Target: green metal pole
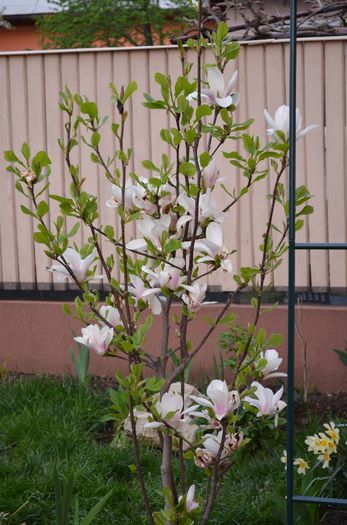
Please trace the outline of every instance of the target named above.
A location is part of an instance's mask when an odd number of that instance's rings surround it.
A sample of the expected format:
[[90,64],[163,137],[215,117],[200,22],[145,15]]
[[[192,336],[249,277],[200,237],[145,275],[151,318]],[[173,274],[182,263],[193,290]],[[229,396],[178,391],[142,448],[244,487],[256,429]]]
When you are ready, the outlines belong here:
[[290,83],[289,104],[290,108],[289,157],[289,243],[288,262],[289,266],[288,283],[288,392],[287,425],[287,506],[286,525],[293,525],[293,461],[294,449],[293,451],[294,421],[293,405],[294,399],[294,372],[295,350],[295,335],[294,331],[295,315],[295,198],[296,176],[296,91],[297,33],[296,29],[297,21],[297,0],[291,0],[290,5]]

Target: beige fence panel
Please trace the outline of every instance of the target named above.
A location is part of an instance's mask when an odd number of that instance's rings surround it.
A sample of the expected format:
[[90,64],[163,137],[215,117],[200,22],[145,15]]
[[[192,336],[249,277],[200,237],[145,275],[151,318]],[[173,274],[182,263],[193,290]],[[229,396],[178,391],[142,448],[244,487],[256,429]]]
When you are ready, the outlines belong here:
[[[139,88],[130,105],[125,139],[126,147],[133,148],[134,156],[129,169],[141,176],[151,175],[142,166],[141,161],[150,158],[158,165],[164,152],[174,161],[174,153],[159,137],[160,129],[177,125],[164,111],[149,111],[142,105],[144,91],[158,97],[160,90],[153,77],[157,71],[169,73],[174,81],[181,73],[181,66],[176,47],[167,47],[148,49],[96,49],[92,50],[14,53],[0,53],[0,133],[2,150],[13,148],[18,151],[23,141],[29,142],[34,150],[47,149],[53,164],[50,193],[69,193],[70,177],[56,140],[63,134],[63,119],[57,107],[59,91],[67,84],[71,91],[85,95],[98,103],[101,116],[110,116],[104,126],[100,148],[105,160],[114,154],[116,142],[109,125],[118,113],[110,98],[109,82],[113,81],[118,86],[125,85],[132,79],[137,81]],[[314,122],[319,128],[298,143],[298,184],[307,184],[314,197],[315,212],[298,236],[299,241],[345,242],[347,238],[346,212],[346,100],[347,66],[346,39],[331,39],[301,41],[298,46],[298,106],[301,110],[305,126]],[[278,41],[246,44],[241,46],[240,57],[224,72],[227,80],[237,68],[239,72],[238,88],[242,100],[236,112],[236,119],[256,118],[251,132],[260,136],[263,143],[267,140],[263,108],[273,114],[279,105],[288,103],[288,42]],[[21,213],[19,206],[27,202],[14,190],[12,177],[5,170],[6,164],[0,155],[0,200],[1,210],[0,233],[0,279],[5,287],[59,287],[56,278],[44,270],[49,263],[41,246],[35,246],[32,240],[33,226],[31,218]],[[259,248],[269,211],[269,203],[266,196],[273,182],[273,175],[259,183],[233,208],[225,228],[225,245],[238,251],[232,256],[235,272],[242,266],[259,263],[261,255]],[[298,252],[297,286],[321,288],[347,286],[347,254],[341,253]],[[104,176],[104,169],[91,162],[89,149],[83,145],[73,151],[72,161],[80,165],[82,174],[86,179],[86,189],[98,195],[100,204],[99,225],[111,224],[119,234],[120,224],[115,210],[106,207],[106,201],[111,197],[110,184]],[[243,175],[218,151],[216,156],[219,168],[226,177],[228,189],[239,189],[246,184]],[[231,277],[221,272],[205,280],[211,286],[231,290],[235,286]],[[280,288],[287,286],[287,265],[285,261],[272,278],[273,285]],[[84,228],[75,237],[76,244],[85,243],[91,232]],[[229,197],[219,188],[216,194],[220,207],[227,206]],[[59,209],[58,203],[51,201],[49,220],[52,225]],[[115,252],[114,248],[104,237],[100,242],[107,255]],[[225,144],[221,150],[228,151],[241,145],[233,141]],[[129,237],[140,233],[134,224],[126,228]],[[203,63],[211,63],[211,56],[206,52]],[[188,50],[187,59],[194,62],[195,55]],[[71,228],[75,220],[67,218],[67,228]],[[284,218],[276,211],[275,220],[279,222]]]

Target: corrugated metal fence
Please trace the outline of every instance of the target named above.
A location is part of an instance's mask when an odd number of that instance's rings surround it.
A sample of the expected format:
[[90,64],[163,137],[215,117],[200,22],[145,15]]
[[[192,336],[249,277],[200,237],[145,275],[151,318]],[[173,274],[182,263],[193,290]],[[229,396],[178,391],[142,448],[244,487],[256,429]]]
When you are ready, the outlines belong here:
[[[175,77],[181,73],[176,47],[163,48],[99,49],[77,51],[10,53],[0,53],[0,126],[1,150],[10,149],[19,150],[23,141],[29,142],[33,150],[46,149],[53,162],[50,193],[63,193],[67,191],[69,181],[56,138],[63,135],[63,121],[57,106],[59,90],[68,85],[71,90],[86,95],[99,104],[101,114],[114,116],[108,84],[112,80],[119,86],[134,78],[140,87],[131,104],[127,141],[134,151],[132,169],[139,174],[144,173],[140,161],[150,158],[158,161],[161,153],[168,150],[159,137],[160,129],[170,126],[169,117],[162,111],[150,111],[142,106],[143,93],[158,94],[158,87],[153,79],[155,71],[166,72]],[[319,128],[298,144],[298,184],[306,183],[314,197],[315,214],[310,217],[306,228],[298,233],[298,241],[347,242],[346,211],[346,127],[347,39],[332,39],[307,41],[298,43],[298,103],[306,125],[314,123]],[[1,249],[0,280],[5,288],[37,286],[42,289],[55,287],[51,274],[44,270],[48,263],[42,247],[34,244],[32,239],[33,227],[31,218],[22,214],[19,208],[24,199],[14,189],[13,179],[5,170],[5,162],[0,157],[0,245]],[[288,102],[288,43],[278,41],[244,44],[237,60],[231,67],[239,70],[239,87],[241,101],[238,111],[238,119],[255,118],[253,133],[266,140],[263,111],[266,107],[272,114],[279,105]],[[258,249],[266,221],[269,204],[265,197],[269,189],[269,181],[264,180],[240,202],[226,222],[225,245],[238,250],[233,259],[235,268],[257,262],[260,258]],[[345,287],[347,279],[347,253],[298,253],[297,286],[317,288]],[[87,179],[86,187],[100,197],[101,223],[116,224],[115,213],[104,204],[109,197],[109,184],[95,165],[90,162],[87,150],[83,146],[78,152],[82,175]],[[241,176],[220,154],[217,161],[233,186],[240,188]],[[101,147],[106,156],[112,153],[114,146],[113,135],[105,125]],[[209,280],[209,285],[221,285],[225,291],[234,288],[230,276],[220,274]],[[273,282],[276,287],[287,287],[287,267],[284,263],[275,273]],[[51,201],[50,220],[54,220],[58,207]],[[228,201],[222,190],[217,193],[221,206]],[[76,243],[86,238],[86,232],[80,231]],[[204,60],[209,64],[211,60],[206,53]]]

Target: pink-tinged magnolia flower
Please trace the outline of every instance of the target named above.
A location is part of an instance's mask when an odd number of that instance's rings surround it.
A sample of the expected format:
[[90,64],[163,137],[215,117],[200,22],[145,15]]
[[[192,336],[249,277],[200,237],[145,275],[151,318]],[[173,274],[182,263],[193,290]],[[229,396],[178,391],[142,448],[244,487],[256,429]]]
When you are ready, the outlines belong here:
[[215,186],[218,183],[223,182],[227,179],[223,176],[222,177],[216,165],[216,161],[213,157],[212,159],[208,165],[202,171],[202,177],[206,187],[207,188]]
[[141,299],[143,301],[148,303],[154,315],[159,315],[162,309],[161,304],[158,298],[155,294],[160,292],[160,288],[145,288],[145,284],[140,277],[135,275],[131,275],[130,280],[132,284],[128,289],[131,294],[135,297],[136,302]]
[[138,227],[143,236],[142,238],[134,239],[127,243],[127,249],[132,250],[136,250],[147,251],[147,244],[145,238],[148,238],[160,251],[161,247],[161,241],[163,232],[169,230],[171,219],[170,215],[164,215],[158,219],[154,219],[146,215],[143,219],[137,222]]
[[[166,392],[162,397],[156,404],[156,409],[158,413],[161,420],[167,422],[172,428],[178,429],[183,422],[184,424],[186,420],[182,419],[183,411],[183,399],[180,393],[176,392]],[[145,428],[159,428],[164,424],[158,421],[154,421],[145,423]]]
[[[223,431],[221,429],[216,435],[214,434],[206,434],[203,438],[203,443],[204,449],[208,451],[215,458],[218,454],[221,444],[223,435]],[[225,442],[223,448],[221,455],[221,460],[225,459],[228,455],[228,451],[225,447]]]
[[205,296],[207,288],[207,284],[200,284],[196,282],[190,286],[186,285],[182,285],[183,288],[189,292],[182,295],[183,302],[187,305],[189,312],[193,313],[197,313],[204,301]]
[[147,274],[151,277],[150,283],[151,287],[166,287],[173,291],[181,287],[185,280],[185,276],[182,276],[182,270],[179,268],[183,268],[185,263],[184,259],[180,257],[176,257],[170,260],[170,261],[174,266],[170,264],[161,265],[154,270],[146,266],[142,266],[142,271]]
[[[195,497],[195,485],[191,485],[187,493],[186,498],[186,510],[188,514],[199,508],[199,506],[198,502],[194,499]],[[180,496],[178,501],[181,501],[183,497],[184,496]]]
[[236,432],[238,433],[229,434],[226,436],[225,443],[225,447],[230,453],[234,452],[239,448],[243,441],[244,437],[244,436],[243,432]]
[[263,376],[264,380],[275,377],[285,377],[288,375],[285,373],[277,372],[277,371],[283,360],[283,358],[280,358],[278,352],[274,349],[268,349],[264,352],[260,352],[260,358],[264,359],[268,362],[263,369],[260,371]]
[[209,467],[212,463],[214,458],[213,454],[204,448],[198,447],[195,451],[194,461],[196,465],[200,468],[205,468]]
[[109,305],[104,305],[100,307],[99,311],[100,315],[108,321],[111,325],[115,327],[116,326],[123,325],[122,321],[121,320],[119,310]]
[[235,390],[229,392],[226,381],[216,379],[211,381],[207,388],[207,393],[208,399],[203,397],[191,396],[191,399],[199,405],[212,409],[216,417],[219,421],[235,410],[240,406],[240,398],[238,392]]
[[[207,68],[207,75],[209,88],[201,88],[201,96],[208,99],[211,104],[226,108],[232,104],[236,106],[238,105],[240,98],[239,93],[235,91],[235,86],[237,81],[238,71],[235,72],[226,87],[222,72],[215,66]],[[197,91],[188,96],[188,100],[197,98]]]
[[[206,237],[202,239],[198,239],[195,243],[193,250],[208,254],[199,258],[198,262],[214,263],[218,256],[221,260],[221,268],[228,273],[231,273],[233,269],[231,261],[227,258],[229,253],[223,244],[223,232],[219,223],[211,222],[206,229]],[[190,243],[185,242],[181,245],[186,248],[189,248]]]
[[76,277],[78,281],[85,281],[91,279],[99,279],[103,278],[103,275],[95,275],[87,277],[87,273],[90,266],[96,257],[97,255],[96,249],[93,250],[91,254],[84,259],[82,259],[80,254],[76,250],[71,248],[67,248],[64,253],[60,256],[58,258],[57,264],[53,264],[50,268],[46,268],[49,272],[57,273],[60,279],[64,280],[66,277],[72,279],[68,271],[63,264],[64,260]]
[[95,351],[99,355],[105,355],[112,340],[114,333],[113,328],[109,328],[108,326],[103,326],[100,330],[100,328],[97,324],[93,324],[88,326],[81,329],[82,336],[74,337],[75,341]]
[[[264,111],[265,118],[269,126],[270,126],[267,130],[267,134],[276,138],[277,133],[275,132],[279,131],[283,132],[288,139],[289,135],[289,115],[290,111],[289,106],[285,105],[281,105],[277,110],[273,119],[266,109]],[[316,125],[311,125],[302,130],[302,117],[299,109],[296,109],[296,140],[300,139],[318,126]]]
[[274,394],[271,389],[263,387],[260,383],[255,381],[251,383],[251,387],[255,387],[256,389],[255,393],[256,399],[246,395],[245,399],[250,405],[255,406],[258,410],[257,417],[276,414],[283,410],[286,406],[286,404],[281,398],[283,391],[283,386]]

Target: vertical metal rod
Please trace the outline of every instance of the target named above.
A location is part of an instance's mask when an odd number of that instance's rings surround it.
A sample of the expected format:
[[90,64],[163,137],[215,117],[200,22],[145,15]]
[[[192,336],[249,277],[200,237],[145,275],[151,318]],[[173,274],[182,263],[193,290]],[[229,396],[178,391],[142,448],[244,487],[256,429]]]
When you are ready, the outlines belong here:
[[296,73],[297,51],[297,0],[291,0],[290,5],[290,83],[289,90],[290,96],[289,104],[290,108],[289,141],[289,243],[288,262],[289,266],[288,281],[288,397],[287,420],[287,505],[286,525],[293,525],[293,460],[294,412],[293,408],[294,396],[294,373],[295,351],[295,334],[294,330],[295,316],[295,198],[296,176]]

